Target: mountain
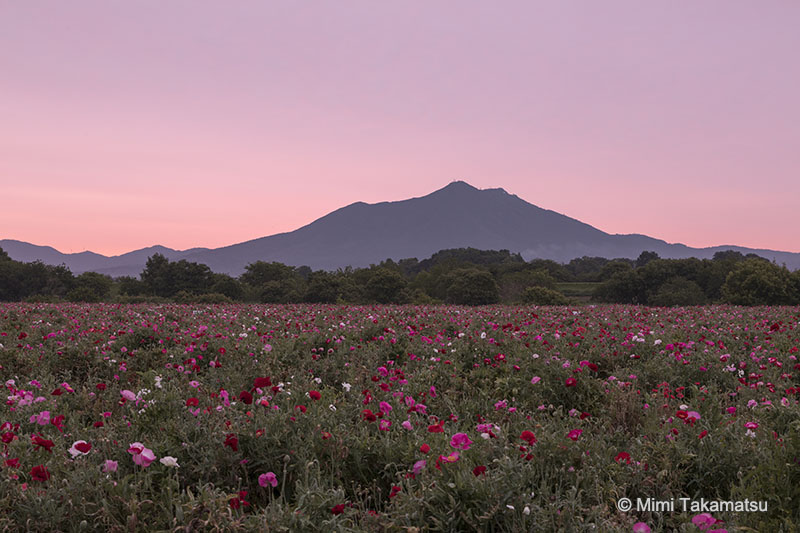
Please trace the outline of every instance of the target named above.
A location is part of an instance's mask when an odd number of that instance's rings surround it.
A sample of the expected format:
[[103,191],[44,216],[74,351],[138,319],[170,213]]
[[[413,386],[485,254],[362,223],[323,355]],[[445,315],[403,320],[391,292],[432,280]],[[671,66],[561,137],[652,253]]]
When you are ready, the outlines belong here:
[[76,253],[65,254],[49,246],[40,246],[16,240],[0,240],[0,247],[13,259],[24,262],[41,261],[46,264],[55,265],[65,264],[72,272],[77,274],[88,271],[100,272],[114,277],[126,275],[139,276],[149,256],[160,253],[172,261],[183,259],[187,255],[207,250],[203,248],[195,248],[183,251],[179,251],[161,246],[154,246],[110,257],[87,251]]
[[564,262],[583,256],[621,257],[636,258],[644,250],[656,251],[663,258],[711,258],[716,251],[730,250],[757,254],[793,269],[800,269],[800,254],[727,245],[701,249],[670,243],[643,235],[612,235],[565,215],[533,205],[500,188],[480,190],[462,181],[456,181],[426,196],[401,201],[370,204],[358,202],[334,211],[295,231],[269,236],[215,249],[195,249],[179,251],[161,247],[153,247],[110,258],[89,252],[78,254],[62,254],[50,247],[40,247],[14,241],[0,241],[0,245],[12,258],[27,261],[38,259],[50,264],[65,263],[74,273],[91,270],[114,275],[136,275],[140,273],[148,256],[158,252],[173,260],[183,259],[208,265],[213,271],[239,275],[247,264],[258,260],[277,261],[294,266],[307,265],[315,269],[331,270],[348,266],[367,266],[388,258],[397,260],[410,257],[425,258],[442,249],[468,247],[483,249],[505,249],[521,253],[525,259],[544,258]]

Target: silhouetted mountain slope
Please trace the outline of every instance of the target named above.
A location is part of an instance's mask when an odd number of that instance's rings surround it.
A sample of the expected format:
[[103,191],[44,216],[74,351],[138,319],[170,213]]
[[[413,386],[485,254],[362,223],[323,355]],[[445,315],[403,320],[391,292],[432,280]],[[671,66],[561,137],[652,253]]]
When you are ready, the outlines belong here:
[[[479,190],[461,180],[425,196],[401,201],[372,204],[358,202],[334,211],[295,231],[265,237],[220,248],[177,251],[161,247],[153,247],[110,258],[87,252],[80,254],[61,254],[50,247],[36,247],[15,241],[0,241],[0,245],[15,259],[28,261],[37,258],[49,264],[65,263],[75,272],[91,270],[117,275],[140,273],[148,256],[158,252],[173,260],[185,259],[206,264],[214,271],[239,275],[246,265],[257,260],[276,261],[295,266],[307,265],[315,269],[334,269],[349,266],[366,266],[388,258],[396,260],[409,257],[426,258],[441,249],[467,247],[482,249],[505,249],[521,253],[525,259],[544,258],[565,262],[580,256],[624,257],[635,258],[644,250],[651,250],[666,258],[696,257],[709,259],[716,251],[729,250],[758,254],[794,269],[800,268],[800,254],[729,246],[697,249],[640,235],[611,235],[570,217],[538,207],[500,189]],[[6,242],[18,244],[7,247]]]

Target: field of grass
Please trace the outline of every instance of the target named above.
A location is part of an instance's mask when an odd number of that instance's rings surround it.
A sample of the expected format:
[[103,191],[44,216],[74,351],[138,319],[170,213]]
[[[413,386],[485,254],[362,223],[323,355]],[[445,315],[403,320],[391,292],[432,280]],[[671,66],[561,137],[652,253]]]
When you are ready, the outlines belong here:
[[[799,385],[800,308],[648,308],[627,306],[517,307],[262,305],[94,305],[0,304],[0,373],[6,392],[0,418],[0,531],[653,531],[797,531],[800,526],[800,427]],[[767,508],[734,510],[745,498]],[[626,497],[634,503],[629,511],[620,502]],[[654,502],[671,502],[674,508],[656,507]]]
[[563,282],[556,285],[556,289],[567,297],[577,301],[584,302],[590,301],[594,291],[601,283],[595,282]]

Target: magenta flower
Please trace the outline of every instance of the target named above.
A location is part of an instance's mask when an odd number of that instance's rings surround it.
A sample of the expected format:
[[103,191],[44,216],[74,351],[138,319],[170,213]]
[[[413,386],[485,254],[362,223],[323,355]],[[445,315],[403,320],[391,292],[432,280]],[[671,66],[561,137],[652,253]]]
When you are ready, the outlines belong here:
[[144,468],[148,467],[156,458],[152,450],[148,449],[142,443],[136,442],[130,445],[128,451],[132,456],[134,463],[143,467]]
[[416,462],[415,462],[412,469],[414,476],[419,475],[423,468],[425,468],[427,464],[425,460],[420,460]]
[[386,414],[392,411],[392,406],[388,403],[384,401],[380,401],[379,408],[382,413]]
[[266,487],[269,483],[273,488],[277,486],[278,482],[276,476],[273,472],[266,472],[268,473],[261,474],[258,479],[258,482],[261,487]]
[[42,411],[37,415],[33,415],[29,418],[31,423],[36,423],[40,425],[48,425],[50,422],[50,411]]
[[572,429],[567,435],[568,438],[574,441],[577,441],[581,434],[582,434],[583,430],[579,429]]
[[450,445],[454,448],[464,450],[468,450],[470,447],[473,441],[471,441],[466,433],[455,433],[451,438]]
[[132,391],[128,390],[122,390],[120,393],[122,397],[126,400],[131,401],[135,401],[137,398],[135,394]]
[[643,522],[636,522],[638,523],[634,524],[633,529],[632,528],[633,533],[651,533],[651,529],[648,525]]
[[84,440],[78,440],[73,443],[72,447],[67,450],[74,459],[79,456],[88,454],[92,447],[92,445]]
[[117,461],[109,460],[105,460],[104,464],[103,465],[102,471],[107,473],[116,472],[118,467],[118,463]]
[[716,524],[716,520],[711,514],[707,513],[703,513],[697,515],[692,518],[692,523],[700,529],[704,531]]

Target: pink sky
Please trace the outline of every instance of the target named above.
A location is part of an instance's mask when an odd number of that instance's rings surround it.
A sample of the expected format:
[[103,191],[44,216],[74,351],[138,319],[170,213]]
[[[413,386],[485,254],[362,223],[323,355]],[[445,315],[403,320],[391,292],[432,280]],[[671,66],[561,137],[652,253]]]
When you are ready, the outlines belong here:
[[460,178],[479,188],[501,187],[536,205],[574,217],[610,233],[638,233],[695,246],[730,244],[800,252],[800,101],[797,96],[800,85],[800,3],[795,1],[607,2],[423,2],[119,2],[87,1],[2,2],[0,13],[0,237],[52,246],[64,252],[94,251],[111,255],[156,244],[182,249],[198,246],[218,247],[297,228],[354,201],[375,202],[421,196]]

